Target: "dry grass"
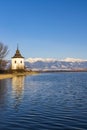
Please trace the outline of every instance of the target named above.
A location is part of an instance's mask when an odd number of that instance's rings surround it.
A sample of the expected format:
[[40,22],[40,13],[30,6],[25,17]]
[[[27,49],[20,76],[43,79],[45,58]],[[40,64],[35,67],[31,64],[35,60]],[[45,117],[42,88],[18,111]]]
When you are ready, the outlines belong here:
[[13,76],[13,74],[0,74],[0,79],[12,78]]
[[13,78],[11,77],[18,76],[24,76],[29,75],[38,74],[38,72],[32,72],[34,71],[30,72],[26,72],[20,73],[21,72],[10,74],[0,74],[0,79]]

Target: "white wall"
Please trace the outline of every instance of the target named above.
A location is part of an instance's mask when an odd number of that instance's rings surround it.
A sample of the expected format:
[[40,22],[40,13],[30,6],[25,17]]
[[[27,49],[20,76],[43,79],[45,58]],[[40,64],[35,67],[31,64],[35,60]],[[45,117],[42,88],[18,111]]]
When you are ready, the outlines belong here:
[[24,58],[12,58],[12,68],[13,70],[18,69],[24,69]]

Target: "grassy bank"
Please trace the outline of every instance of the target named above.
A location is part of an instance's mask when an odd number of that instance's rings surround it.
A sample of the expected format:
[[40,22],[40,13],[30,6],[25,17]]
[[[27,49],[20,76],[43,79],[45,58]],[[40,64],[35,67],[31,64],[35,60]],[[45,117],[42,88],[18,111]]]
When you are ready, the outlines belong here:
[[29,72],[20,72],[8,73],[9,74],[5,73],[7,74],[3,73],[5,74],[0,74],[0,79],[12,78],[16,76],[25,76],[29,75],[38,74],[40,72],[31,71]]
[[14,76],[11,74],[0,74],[0,79],[12,78]]

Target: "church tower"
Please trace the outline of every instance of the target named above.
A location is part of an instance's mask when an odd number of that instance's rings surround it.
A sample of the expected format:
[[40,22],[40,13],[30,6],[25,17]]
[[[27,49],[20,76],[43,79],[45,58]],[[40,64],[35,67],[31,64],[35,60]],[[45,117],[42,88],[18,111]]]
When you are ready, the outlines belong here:
[[18,48],[18,47],[17,45],[17,49],[14,56],[13,56],[11,61],[12,63],[11,69],[14,70],[23,70],[24,68],[24,58],[21,54]]

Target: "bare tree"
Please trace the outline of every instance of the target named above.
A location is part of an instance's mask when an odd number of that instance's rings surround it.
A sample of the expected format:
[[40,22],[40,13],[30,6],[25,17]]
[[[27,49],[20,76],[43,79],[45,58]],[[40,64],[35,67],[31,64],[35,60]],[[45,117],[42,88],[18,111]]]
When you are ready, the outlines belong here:
[[1,69],[3,65],[3,60],[4,62],[3,58],[4,59],[8,53],[8,46],[7,46],[0,42],[0,69]]
[[0,42],[0,59],[3,59],[8,53],[8,46],[7,46]]

